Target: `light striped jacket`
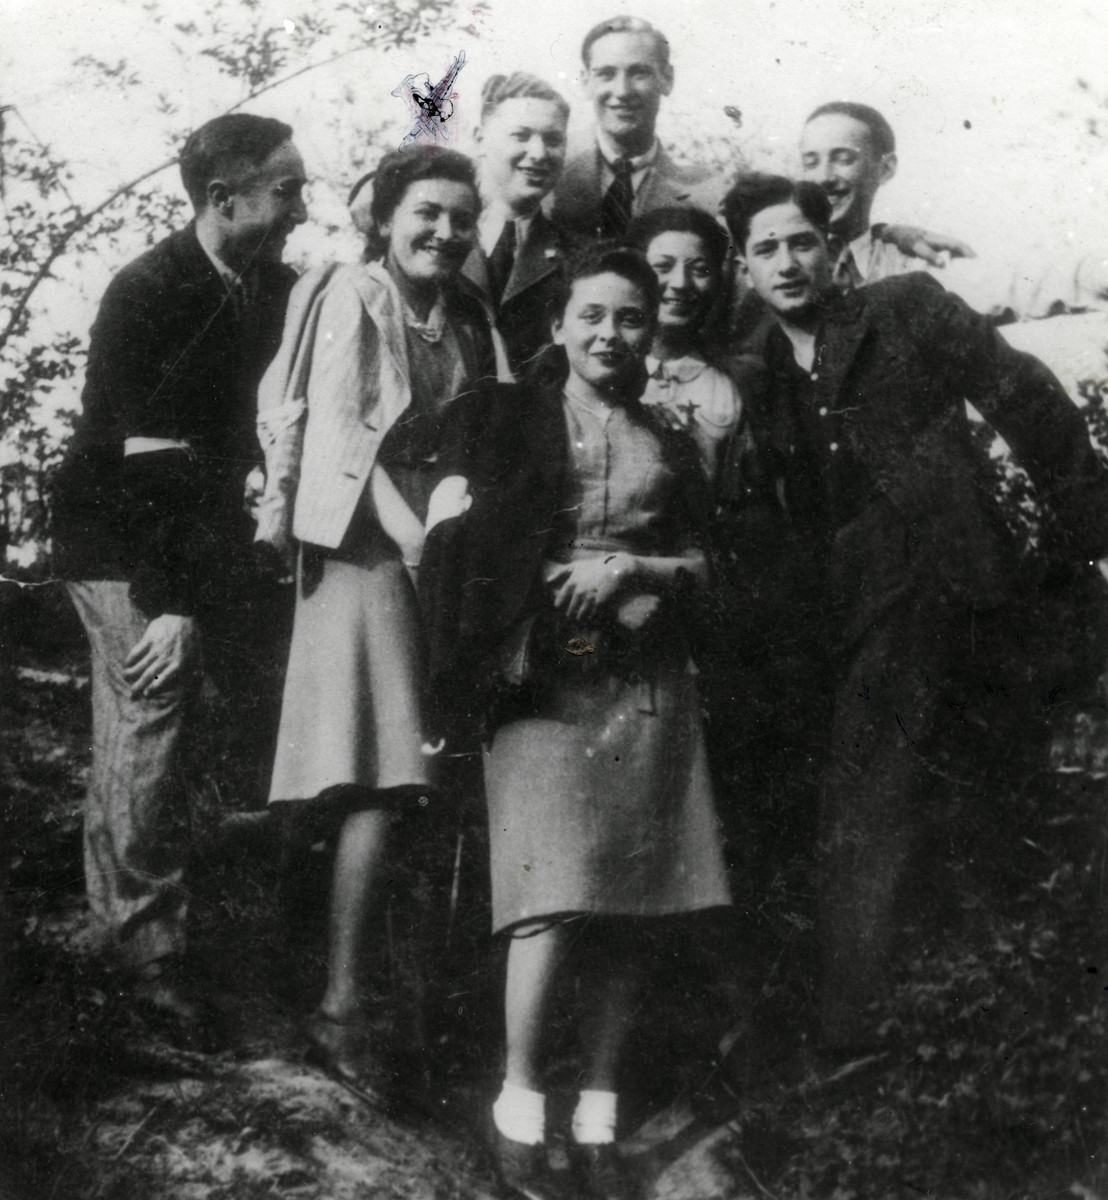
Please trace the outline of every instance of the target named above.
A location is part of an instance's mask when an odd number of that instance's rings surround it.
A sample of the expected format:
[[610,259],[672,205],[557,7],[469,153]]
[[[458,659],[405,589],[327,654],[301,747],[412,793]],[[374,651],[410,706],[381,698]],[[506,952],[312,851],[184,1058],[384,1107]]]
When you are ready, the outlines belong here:
[[[258,433],[265,455],[266,485],[256,511],[258,526],[256,538],[284,549],[292,538],[329,548],[339,547],[364,491],[383,439],[412,401],[402,302],[398,291],[381,262],[326,266],[309,272],[298,281],[289,302],[282,346],[259,386]],[[502,343],[492,331],[498,378],[511,379]],[[491,331],[493,316],[485,310]]]

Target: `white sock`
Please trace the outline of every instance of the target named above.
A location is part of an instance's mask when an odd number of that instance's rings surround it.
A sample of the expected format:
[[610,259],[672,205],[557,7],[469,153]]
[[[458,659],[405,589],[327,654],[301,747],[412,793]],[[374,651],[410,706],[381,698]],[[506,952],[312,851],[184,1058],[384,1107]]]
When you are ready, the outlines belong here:
[[575,1142],[589,1144],[609,1144],[615,1141],[617,1094],[611,1091],[599,1090],[582,1090],[572,1121],[572,1132]]
[[538,1145],[543,1143],[545,1138],[545,1095],[506,1081],[492,1109],[494,1123],[501,1134],[512,1141],[528,1145]]

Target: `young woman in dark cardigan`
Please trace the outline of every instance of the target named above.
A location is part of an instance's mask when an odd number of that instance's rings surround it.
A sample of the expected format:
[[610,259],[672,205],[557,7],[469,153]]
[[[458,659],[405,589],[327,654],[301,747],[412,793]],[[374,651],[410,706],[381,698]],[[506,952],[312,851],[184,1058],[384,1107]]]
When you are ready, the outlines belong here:
[[629,1196],[631,1185],[615,1145],[617,1070],[646,963],[641,935],[651,919],[730,904],[704,744],[695,675],[683,626],[688,600],[710,574],[702,539],[712,507],[694,443],[639,403],[657,310],[658,285],[645,259],[630,249],[600,246],[572,266],[552,330],[561,369],[552,383],[496,388],[460,401],[445,458],[450,474],[431,501],[422,585],[440,693],[484,700],[494,930],[509,937],[506,985],[507,1076],[493,1109],[497,1161],[506,1187],[528,1197],[552,1194],[546,1157],[542,1043],[557,982],[573,966],[582,978],[582,1087],[572,1126],[571,1163],[587,1196]]

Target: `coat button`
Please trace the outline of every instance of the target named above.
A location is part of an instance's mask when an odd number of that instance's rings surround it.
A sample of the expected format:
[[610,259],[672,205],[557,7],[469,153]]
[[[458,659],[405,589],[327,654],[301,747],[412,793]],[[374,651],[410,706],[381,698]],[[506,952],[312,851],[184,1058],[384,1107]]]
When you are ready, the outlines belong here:
[[819,408],[818,413],[821,417],[828,415],[828,408],[825,406]]
[[838,442],[832,442],[829,446],[830,452],[836,452],[839,448]]

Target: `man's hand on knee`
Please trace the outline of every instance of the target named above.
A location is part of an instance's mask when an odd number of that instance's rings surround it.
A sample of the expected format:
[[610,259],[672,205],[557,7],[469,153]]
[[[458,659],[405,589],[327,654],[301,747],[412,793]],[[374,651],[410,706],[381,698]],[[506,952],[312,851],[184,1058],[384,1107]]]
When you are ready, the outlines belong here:
[[182,673],[190,670],[195,666],[199,652],[199,635],[194,618],[173,614],[163,614],[150,621],[143,636],[130,652],[124,667],[124,678],[130,686],[132,698],[160,695],[176,683]]

